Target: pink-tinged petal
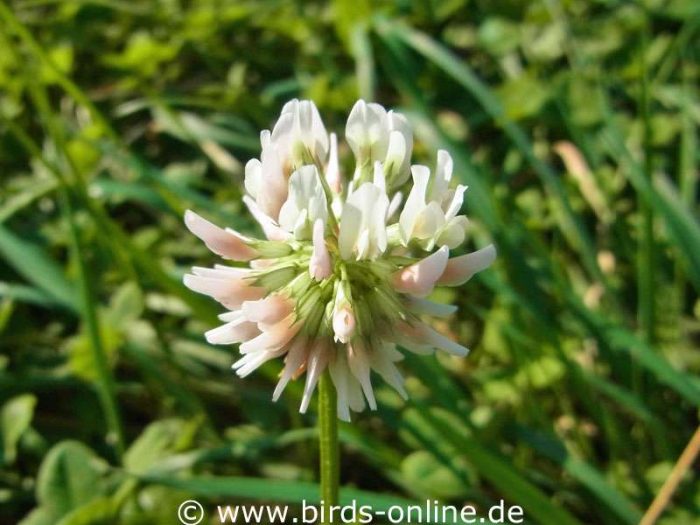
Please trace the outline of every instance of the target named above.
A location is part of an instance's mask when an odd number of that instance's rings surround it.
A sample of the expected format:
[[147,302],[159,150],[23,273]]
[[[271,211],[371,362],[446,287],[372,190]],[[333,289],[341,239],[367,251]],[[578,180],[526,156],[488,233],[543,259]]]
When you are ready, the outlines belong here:
[[262,298],[266,293],[264,289],[257,287],[251,286],[242,279],[233,277],[228,279],[215,278],[188,274],[184,276],[183,282],[187,287],[193,291],[207,295],[213,298],[228,308],[232,310],[239,308],[244,301],[256,300]]
[[280,379],[274,391],[272,399],[275,403],[283,392],[290,380],[302,370],[305,365],[309,351],[308,348],[309,344],[307,339],[300,336],[291,343],[285,357],[285,365],[280,377]]
[[245,243],[246,238],[232,230],[225,230],[208,221],[190,210],[186,210],[184,218],[184,221],[188,229],[195,235],[202,240],[211,251],[225,258],[240,261],[248,261],[257,257],[258,255],[256,251]]
[[245,318],[241,317],[228,322],[221,326],[208,331],[204,334],[206,339],[210,344],[229,344],[240,343],[253,338],[260,334],[256,324],[248,321]]
[[328,163],[325,172],[325,177],[331,190],[335,193],[338,194],[342,192],[342,178],[340,172],[337,147],[337,135],[334,133],[330,133],[330,150]]
[[309,270],[310,274],[315,280],[320,281],[329,277],[332,273],[331,259],[325,242],[324,233],[325,228],[323,220],[317,218],[313,228],[313,252],[309,264]]
[[240,345],[240,352],[244,354],[270,350],[277,350],[285,345],[294,337],[301,327],[301,323],[295,323],[295,317],[293,314],[272,325],[266,326],[264,331],[258,336]]
[[256,323],[272,324],[277,322],[288,316],[293,311],[293,303],[288,299],[279,294],[275,294],[256,301],[246,301],[241,305],[242,314],[247,320]]
[[319,340],[309,354],[307,361],[306,372],[306,381],[302,400],[300,408],[300,413],[305,413],[307,409],[312,396],[321,374],[325,370],[328,363],[328,358],[329,350],[327,341]]
[[334,332],[334,339],[338,342],[345,343],[349,342],[355,332],[356,322],[352,309],[349,305],[343,305],[334,312],[333,317],[332,324]]
[[370,368],[369,359],[365,350],[362,345],[348,345],[348,365],[350,370],[355,378],[360,384],[371,410],[376,410],[377,406],[370,378]]
[[496,257],[496,250],[493,245],[490,245],[477,251],[465,255],[450,259],[447,263],[444,271],[438,280],[438,284],[450,286],[454,286],[462,284],[469,280],[473,275],[485,269],[493,263]]
[[449,250],[445,245],[436,252],[416,263],[400,270],[393,275],[392,279],[392,283],[395,289],[401,293],[409,293],[420,297],[425,296],[432,292],[436,282],[445,270],[449,254]]
[[247,196],[243,196],[243,200],[251,214],[260,225],[267,239],[275,241],[286,241],[293,238],[292,234],[282,229],[271,217],[264,213],[254,200]]

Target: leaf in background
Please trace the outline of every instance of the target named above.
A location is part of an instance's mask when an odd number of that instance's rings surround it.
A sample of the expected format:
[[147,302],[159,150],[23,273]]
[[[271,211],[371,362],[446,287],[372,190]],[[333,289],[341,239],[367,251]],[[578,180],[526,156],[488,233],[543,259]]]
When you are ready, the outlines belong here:
[[157,421],[148,426],[144,431],[132,444],[126,452],[124,458],[124,468],[132,474],[140,474],[146,472],[155,465],[157,461],[177,451],[182,445],[178,446],[183,437],[191,434],[186,423],[178,419],[168,419]]
[[419,450],[407,456],[403,461],[401,467],[401,472],[406,482],[414,487],[428,498],[455,498],[463,496],[467,488],[460,479],[440,463],[427,451]]
[[47,454],[40,468],[37,479],[36,495],[39,503],[52,517],[55,523],[66,514],[98,497],[102,491],[102,475],[106,466],[102,460],[96,456],[92,450],[80,442],[72,441],[62,441],[54,446]]
[[11,231],[0,225],[0,253],[13,268],[28,281],[34,284],[47,293],[57,302],[73,311],[79,311],[77,295],[74,287],[66,278],[63,272],[56,262],[38,246],[16,236]]
[[29,427],[32,420],[37,400],[33,394],[25,394],[13,398],[7,401],[2,407],[0,411],[0,421],[2,434],[3,448],[2,455],[3,463],[8,464],[13,463],[16,458],[18,444],[23,434]]

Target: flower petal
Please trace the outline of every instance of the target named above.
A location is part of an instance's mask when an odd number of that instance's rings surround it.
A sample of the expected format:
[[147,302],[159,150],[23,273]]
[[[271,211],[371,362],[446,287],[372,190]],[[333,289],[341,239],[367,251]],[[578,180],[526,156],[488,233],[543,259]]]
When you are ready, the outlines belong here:
[[267,239],[275,241],[286,241],[292,239],[292,234],[279,227],[275,221],[261,210],[255,201],[244,195],[243,200],[252,215],[260,225]]
[[494,262],[496,255],[496,250],[493,245],[490,245],[477,251],[451,259],[447,263],[444,271],[438,280],[438,284],[450,286],[456,286],[464,283],[470,279],[473,275],[485,269]]
[[377,406],[370,378],[370,368],[369,359],[365,350],[362,344],[347,345],[348,351],[347,355],[348,361],[348,365],[353,375],[360,384],[371,410],[376,410]]
[[434,253],[418,262],[402,269],[395,273],[392,278],[392,283],[397,292],[404,293],[409,293],[421,297],[425,296],[432,292],[436,282],[445,270],[449,255],[449,250],[445,245]]
[[202,240],[211,251],[228,259],[240,261],[248,261],[257,257],[258,255],[256,251],[245,243],[246,238],[232,230],[225,230],[206,220],[191,210],[185,212],[184,220],[187,227],[192,233]]
[[272,324],[277,322],[288,316],[293,311],[293,304],[291,301],[279,294],[271,294],[264,298],[256,301],[244,301],[241,306],[241,311],[246,320],[256,323]]
[[232,310],[239,308],[244,301],[260,299],[266,293],[264,289],[251,286],[241,278],[237,278],[225,279],[199,276],[190,274],[186,274],[183,279],[185,286],[194,291],[209,296],[213,298],[228,308]]
[[332,273],[331,259],[327,248],[324,236],[324,224],[321,219],[317,219],[314,225],[313,238],[313,250],[309,264],[309,270],[311,277],[318,281],[328,278]]
[[341,193],[342,189],[342,178],[340,172],[338,156],[337,137],[336,133],[330,133],[330,148],[328,164],[327,164],[325,172],[325,177],[331,190],[335,193]]
[[240,345],[240,352],[243,354],[269,350],[276,350],[286,345],[299,330],[302,323],[295,323],[295,316],[292,314],[282,320],[272,325],[266,327],[267,329],[258,336]]
[[309,403],[320,376],[326,368],[328,361],[328,355],[329,351],[327,341],[319,340],[312,349],[307,360],[306,375],[306,381],[300,409],[300,413],[306,413]]
[[303,337],[297,337],[289,346],[285,359],[285,366],[280,377],[280,379],[274,391],[272,399],[276,402],[282,394],[288,383],[305,365],[308,353],[308,340]]
[[411,167],[413,179],[413,185],[406,201],[402,212],[399,219],[400,231],[404,243],[407,244],[413,236],[414,228],[419,215],[426,206],[426,196],[427,188],[430,176],[430,170],[425,166],[415,165]]
[[261,333],[255,323],[249,322],[243,317],[233,320],[223,325],[206,332],[205,337],[210,344],[229,344],[240,343],[255,337]]

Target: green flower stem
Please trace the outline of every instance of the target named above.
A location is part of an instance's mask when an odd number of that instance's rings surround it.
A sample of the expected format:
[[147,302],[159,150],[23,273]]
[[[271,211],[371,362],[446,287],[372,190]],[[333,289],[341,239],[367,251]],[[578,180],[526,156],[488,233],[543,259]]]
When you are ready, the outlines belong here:
[[324,513],[324,518],[321,522],[322,525],[330,525],[330,506],[338,505],[339,499],[339,457],[338,434],[337,405],[336,393],[328,370],[320,378],[318,387],[319,393],[319,417],[318,421],[319,431],[320,459],[320,475],[321,497]]

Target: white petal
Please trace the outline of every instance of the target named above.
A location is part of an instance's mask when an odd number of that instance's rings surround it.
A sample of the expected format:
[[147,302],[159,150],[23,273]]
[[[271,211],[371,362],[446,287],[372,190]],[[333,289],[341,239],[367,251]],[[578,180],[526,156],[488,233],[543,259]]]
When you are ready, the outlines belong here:
[[399,358],[403,357],[397,352],[391,353],[392,345],[385,345],[378,350],[372,353],[371,360],[372,369],[379,373],[381,377],[399,393],[403,399],[407,399],[408,395],[403,384],[403,378],[391,358],[392,356],[398,354]]
[[386,178],[384,175],[384,169],[381,162],[377,161],[374,164],[374,177],[373,181],[375,186],[384,192],[386,192]]
[[386,110],[377,103],[367,103],[360,99],[353,107],[347,121],[346,128],[346,139],[356,157],[361,160],[368,152],[372,160],[384,160],[388,143],[388,131],[386,117]]
[[419,240],[429,239],[433,239],[438,231],[445,225],[445,218],[443,210],[437,202],[431,200],[420,212],[417,216],[413,228],[411,237]]
[[417,336],[419,340],[436,348],[453,355],[462,357],[467,355],[469,353],[469,349],[455,342],[436,331],[430,327],[422,323],[421,322],[417,328]]
[[256,159],[250,159],[245,166],[245,175],[244,184],[247,192],[252,198],[256,199],[262,182],[262,166],[260,160]]
[[392,217],[393,217],[396,212],[399,208],[401,204],[404,195],[400,192],[396,192],[392,198],[389,205],[387,212],[387,221]]
[[313,238],[313,250],[309,264],[309,271],[311,276],[318,281],[328,278],[332,273],[331,259],[327,248],[324,236],[324,224],[321,219],[317,219],[314,225]]
[[281,150],[283,155],[290,155],[296,143],[301,142],[319,161],[325,161],[328,151],[328,136],[317,108],[312,101],[293,99],[284,105],[279,119],[272,130],[272,140]]
[[405,244],[412,238],[415,224],[419,215],[426,206],[426,192],[430,176],[430,172],[427,167],[419,165],[415,165],[411,167],[413,179],[413,185],[405,204],[399,219],[400,231]]
[[257,252],[246,244],[246,238],[239,234],[230,230],[225,230],[204,219],[191,210],[185,212],[184,220],[187,227],[192,233],[202,240],[211,251],[226,258],[239,261],[248,261],[258,256]]
[[300,408],[300,413],[305,413],[307,409],[314,390],[322,373],[324,372],[328,362],[328,347],[327,343],[323,341],[319,341],[310,352],[307,362],[306,381],[302,401]]
[[260,352],[253,354],[246,354],[239,360],[235,362],[232,366],[238,376],[243,378],[249,375],[266,362],[280,356],[285,352],[285,348]]
[[463,199],[465,191],[467,190],[467,186],[463,185],[458,185],[455,191],[451,202],[446,212],[445,213],[445,217],[448,221],[456,216],[460,210],[463,203]]
[[337,352],[335,359],[331,359],[328,366],[330,374],[336,389],[337,397],[337,410],[339,419],[349,422],[351,420],[350,416],[349,393],[349,384],[351,381],[349,367],[344,353],[342,350]]
[[360,384],[371,410],[376,410],[377,406],[370,378],[370,368],[369,359],[364,348],[359,345],[348,345],[348,365],[353,375]]
[[442,203],[445,195],[449,188],[449,181],[451,180],[453,168],[453,160],[447,151],[443,150],[438,150],[437,155],[437,161],[435,178],[431,189],[430,200],[436,201]]
[[244,319],[236,319],[221,326],[208,331],[204,334],[206,339],[210,344],[230,344],[239,343],[255,337],[261,333],[255,323],[248,322]]
[[464,241],[466,237],[466,233],[469,222],[465,216],[458,216],[450,220],[449,223],[444,226],[436,238],[437,243],[441,245],[447,245],[451,250],[461,245]]
[[444,271],[438,281],[438,284],[453,286],[462,284],[469,280],[473,275],[483,270],[489,266],[494,262],[496,255],[496,250],[493,245],[490,245],[477,251],[451,259],[447,263]]
[[423,314],[438,317],[448,317],[457,311],[457,306],[448,304],[437,303],[421,298],[409,295],[404,298],[404,301],[408,309],[417,314]]
[[275,221],[258,207],[257,203],[247,196],[243,196],[243,200],[252,215],[260,225],[267,239],[277,241],[286,241],[292,239],[292,235],[278,226]]
[[377,186],[371,183],[364,183],[347,199],[340,222],[339,246],[342,259],[351,259],[355,253],[356,259],[371,259],[381,255],[387,248],[386,217],[389,201],[386,193]]
[[328,211],[326,198],[317,168],[311,164],[300,168],[292,174],[289,180],[289,187],[288,198],[280,210],[279,223],[282,228],[293,233],[297,239],[302,240],[310,239],[312,234],[312,225],[319,218],[325,223],[328,217]]
[[416,263],[400,270],[393,275],[392,279],[392,283],[395,289],[401,293],[407,293],[421,297],[427,295],[432,292],[436,282],[444,272],[449,255],[449,250],[445,245],[436,252]]

